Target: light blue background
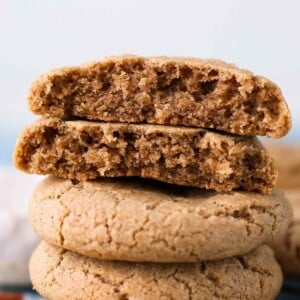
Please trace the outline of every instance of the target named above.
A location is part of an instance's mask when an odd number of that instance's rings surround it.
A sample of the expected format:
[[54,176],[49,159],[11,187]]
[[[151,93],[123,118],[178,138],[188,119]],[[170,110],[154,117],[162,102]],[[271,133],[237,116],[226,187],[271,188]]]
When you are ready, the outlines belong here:
[[129,53],[144,55],[167,55],[209,57],[217,57],[237,64],[242,67],[268,77],[279,84],[290,106],[294,121],[294,127],[290,134],[282,140],[299,143],[300,138],[300,111],[299,107],[300,69],[300,37],[299,33],[300,23],[299,13],[300,9],[300,1],[295,0],[283,1],[260,0],[244,1],[233,0],[221,1],[187,1],[156,0],[148,1],[135,0],[123,1],[80,1],[54,0],[50,1],[18,0],[0,0],[0,161],[0,165],[11,165],[11,155],[18,132],[36,118],[27,111],[26,97],[29,84],[40,74],[50,69],[100,59],[105,55]]

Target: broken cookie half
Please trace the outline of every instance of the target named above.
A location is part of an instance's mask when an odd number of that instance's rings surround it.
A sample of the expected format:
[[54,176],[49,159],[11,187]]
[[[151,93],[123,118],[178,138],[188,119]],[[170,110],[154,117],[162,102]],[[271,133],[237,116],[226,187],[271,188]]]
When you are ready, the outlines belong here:
[[137,176],[185,186],[192,186],[226,192],[236,189],[243,189],[249,191],[270,192],[275,184],[277,173],[274,167],[273,161],[263,147],[255,137],[245,137],[218,133],[203,129],[183,127],[142,124],[108,123],[81,121],[66,121],[56,118],[42,118],[23,131],[20,136],[16,146],[14,159],[17,167],[26,172],[38,174],[50,174],[69,179],[86,180],[103,177]]
[[233,65],[218,60],[186,58],[122,56],[118,57],[109,57],[101,61],[76,67],[62,68],[43,75],[32,84],[29,95],[29,107],[35,113],[41,115],[49,115],[57,117],[72,117],[98,121],[103,121],[175,125],[211,128],[241,135],[264,135],[276,138],[283,136],[288,132],[291,126],[291,117],[286,103],[278,86],[266,78],[255,75],[248,71],[240,69]]

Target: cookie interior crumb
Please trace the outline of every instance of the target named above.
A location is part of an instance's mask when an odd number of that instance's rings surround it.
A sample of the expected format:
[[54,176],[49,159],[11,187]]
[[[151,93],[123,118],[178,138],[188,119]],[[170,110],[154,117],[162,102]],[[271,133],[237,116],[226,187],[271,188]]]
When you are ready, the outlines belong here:
[[33,83],[29,96],[29,107],[35,114],[56,116],[79,117],[94,120],[133,123],[144,123],[193,126],[198,127],[212,128],[242,135],[265,135],[278,138],[286,134],[291,126],[291,117],[287,106],[279,88],[273,83],[265,78],[254,75],[250,72],[217,60],[203,60],[199,59],[163,57],[157,58],[147,58],[131,56],[111,57],[99,62],[71,68],[64,68],[45,74]]
[[104,176],[108,177],[123,176],[139,176],[181,185],[192,186],[223,191],[229,191],[240,188],[250,191],[270,192],[274,186],[277,174],[274,168],[272,160],[256,138],[221,134],[202,129],[181,127],[153,125],[141,125],[114,123],[103,123],[83,121],[63,121],[59,119],[51,118],[42,119],[24,131],[19,139],[15,153],[15,163],[18,168],[31,173],[44,174],[52,174],[60,177],[81,180],[87,180]]

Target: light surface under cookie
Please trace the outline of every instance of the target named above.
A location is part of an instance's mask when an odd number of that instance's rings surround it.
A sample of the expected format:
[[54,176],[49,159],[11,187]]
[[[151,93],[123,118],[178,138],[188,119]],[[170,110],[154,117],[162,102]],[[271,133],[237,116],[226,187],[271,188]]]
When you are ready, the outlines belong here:
[[31,224],[39,235],[45,240],[54,245],[91,257],[114,260],[166,262],[190,262],[202,260],[213,260],[243,254],[266,242],[270,242],[283,235],[289,225],[292,215],[289,203],[280,191],[275,190],[269,195],[264,195],[257,193],[235,192],[223,194],[192,188],[182,187],[135,178],[101,179],[96,181],[76,182],[49,176],[37,186],[31,199],[29,213]]
[[270,192],[275,184],[277,173],[274,168],[273,161],[255,137],[244,137],[222,134],[202,129],[182,127],[142,124],[103,123],[83,121],[64,121],[54,118],[46,118],[38,121],[23,131],[18,140],[14,156],[15,164],[18,168],[30,173],[45,174],[50,174],[65,178],[84,180],[92,179],[103,176],[107,177],[126,176],[138,176],[186,186],[192,186],[223,191],[229,191],[240,188],[250,191]]
[[251,300],[274,299],[278,293],[282,283],[282,276],[280,268],[274,258],[272,250],[268,246],[263,246],[246,255],[213,262],[203,262],[191,264],[173,264],[133,263],[104,261],[88,258],[42,243],[36,250],[31,258],[30,267],[31,278],[35,289],[48,299],[85,299],[118,299],[122,300],[129,299],[180,299],[184,300],[195,299],[247,299]]
[[41,115],[64,116],[70,116],[105,121],[178,125],[213,128],[241,135],[265,135],[278,138],[286,134],[291,126],[291,117],[286,103],[279,88],[275,84],[263,77],[257,76],[248,71],[239,69],[233,65],[217,60],[206,60],[187,58],[158,57],[148,58],[129,56],[109,57],[102,61],[75,67],[58,69],[41,76],[32,85],[29,96],[29,106],[33,112]]

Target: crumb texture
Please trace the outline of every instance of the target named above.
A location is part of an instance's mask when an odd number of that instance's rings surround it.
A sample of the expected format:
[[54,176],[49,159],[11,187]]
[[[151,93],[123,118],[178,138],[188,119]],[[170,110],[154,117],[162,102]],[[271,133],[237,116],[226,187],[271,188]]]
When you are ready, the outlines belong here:
[[290,201],[292,205],[294,212],[294,218],[287,231],[283,238],[278,240],[273,246],[277,258],[285,274],[300,277],[300,188],[292,190],[286,190],[285,192],[287,197]]
[[30,267],[31,278],[35,289],[48,299],[115,299],[119,300],[140,299],[180,299],[184,300],[203,299],[274,299],[282,285],[282,274],[270,248],[263,246],[246,255],[220,261],[189,264],[150,264],[101,261],[82,256],[42,243],[37,249],[31,258]]
[[83,121],[65,121],[54,118],[43,118],[24,130],[18,140],[14,157],[16,166],[20,169],[30,173],[55,175],[59,177],[81,180],[86,180],[104,177],[137,176],[154,179],[170,183],[216,190],[221,192],[237,189],[267,193],[274,187],[277,175],[272,160],[256,138],[221,134],[203,129],[143,124],[102,123]]
[[254,75],[250,72],[217,60],[206,60],[186,58],[148,58],[129,56],[111,57],[99,62],[83,65],[78,67],[64,68],[47,73],[36,80],[32,85],[29,96],[29,106],[34,113],[42,115],[77,117],[93,120],[121,122],[162,124],[169,125],[180,125],[213,128],[241,135],[265,135],[278,138],[286,134],[291,126],[291,117],[286,103],[279,88],[266,78]]
[[90,257],[112,260],[164,262],[192,262],[225,258],[246,253],[264,243],[271,242],[284,234],[290,222],[292,215],[291,207],[280,191],[274,190],[269,196],[256,193],[237,192],[222,194],[214,192],[159,183],[147,180],[129,179],[103,179],[95,181],[81,182],[74,182],[58,178],[50,175],[38,185],[31,198],[29,212],[30,220],[35,230],[43,239],[52,244]]

